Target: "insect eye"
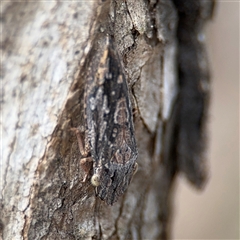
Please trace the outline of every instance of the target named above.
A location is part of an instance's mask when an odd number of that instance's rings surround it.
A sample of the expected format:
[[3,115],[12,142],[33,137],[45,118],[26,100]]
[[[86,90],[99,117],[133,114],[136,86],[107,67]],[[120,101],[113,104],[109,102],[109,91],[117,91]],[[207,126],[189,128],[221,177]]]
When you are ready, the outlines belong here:
[[100,176],[98,174],[94,174],[91,179],[91,184],[96,187],[100,185]]
[[133,175],[135,175],[138,170],[138,164],[136,162],[133,169]]

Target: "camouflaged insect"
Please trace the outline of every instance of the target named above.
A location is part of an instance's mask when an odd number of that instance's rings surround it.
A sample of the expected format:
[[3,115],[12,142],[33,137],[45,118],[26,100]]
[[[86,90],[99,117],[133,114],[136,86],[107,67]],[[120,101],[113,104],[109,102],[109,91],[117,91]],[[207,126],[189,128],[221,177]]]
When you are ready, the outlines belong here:
[[128,87],[118,55],[114,48],[113,41],[111,38],[105,36],[103,41],[99,40],[93,47],[88,56],[83,69],[88,70],[81,75],[85,82],[85,90],[84,94],[85,102],[85,140],[83,144],[78,133],[78,137],[79,145],[81,153],[84,158],[81,160],[81,164],[84,168],[86,172],[85,181],[88,174],[89,163],[93,160],[93,174],[91,178],[92,185],[96,187],[96,195],[108,204],[112,204],[117,201],[119,197],[125,192],[137,167],[136,159],[138,154],[134,132],[132,111]]

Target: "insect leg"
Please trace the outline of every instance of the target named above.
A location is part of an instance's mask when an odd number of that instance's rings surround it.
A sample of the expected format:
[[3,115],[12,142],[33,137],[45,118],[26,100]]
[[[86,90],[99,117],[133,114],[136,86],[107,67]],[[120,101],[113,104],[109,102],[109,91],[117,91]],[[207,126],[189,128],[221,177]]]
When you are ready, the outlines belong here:
[[83,182],[85,182],[90,173],[90,171],[92,168],[93,164],[93,160],[91,156],[87,157],[87,156],[89,153],[84,147],[82,138],[80,132],[78,128],[71,128],[71,130],[75,132],[77,137],[78,143],[79,148],[81,155],[83,158],[80,159],[80,165],[83,170],[85,173],[84,177],[82,181]]

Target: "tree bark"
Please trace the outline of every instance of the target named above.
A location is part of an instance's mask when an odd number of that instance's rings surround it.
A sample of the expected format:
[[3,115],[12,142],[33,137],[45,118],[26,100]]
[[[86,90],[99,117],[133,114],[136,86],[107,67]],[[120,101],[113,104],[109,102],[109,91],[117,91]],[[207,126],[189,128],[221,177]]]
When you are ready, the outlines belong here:
[[[195,186],[201,187],[205,181],[206,175],[202,153],[206,147],[195,142],[204,142],[206,110],[209,90],[205,88],[209,78],[203,37],[197,41],[197,37],[202,37],[205,23],[212,15],[213,1],[197,1],[187,6],[179,1],[144,1],[125,0],[108,1],[62,2],[2,2],[2,14],[3,34],[1,46],[2,66],[2,140],[1,183],[1,208],[0,227],[2,239],[157,239],[166,239],[170,237],[172,212],[171,203],[175,176],[181,170]],[[128,84],[133,111],[135,132],[138,148],[138,170],[124,195],[111,207],[96,197],[94,188],[89,179],[83,183],[84,172],[79,163],[81,156],[76,137],[70,128],[84,126],[83,106],[84,84],[81,75],[84,71],[85,62],[90,60],[94,63],[95,59],[88,56],[91,51],[101,51],[93,46],[101,47],[101,38],[109,34],[113,36],[115,49],[119,55]],[[186,114],[194,115],[197,107],[199,116],[188,123],[193,127],[186,128]],[[189,66],[193,74],[186,77],[184,68],[188,63],[196,60],[196,66]],[[190,107],[185,104],[195,98],[197,93],[201,101]],[[190,140],[194,138],[194,148],[187,157],[186,153],[191,147]],[[193,8],[196,20],[191,26],[192,10]],[[186,52],[195,54],[185,54],[185,46],[193,46]],[[200,84],[205,94],[197,92]],[[192,38],[185,41],[184,37],[190,34]],[[194,87],[188,88],[190,82],[194,82]]]

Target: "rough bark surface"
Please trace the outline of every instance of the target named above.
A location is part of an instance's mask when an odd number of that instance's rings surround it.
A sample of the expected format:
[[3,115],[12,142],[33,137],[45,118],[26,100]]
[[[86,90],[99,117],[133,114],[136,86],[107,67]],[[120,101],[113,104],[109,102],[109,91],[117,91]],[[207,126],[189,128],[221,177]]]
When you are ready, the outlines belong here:
[[[0,199],[1,203],[0,230],[3,239],[165,239],[170,236],[171,198],[175,174],[181,169],[191,181],[198,178],[197,171],[193,177],[188,174],[193,168],[182,160],[188,144],[182,145],[183,152],[175,147],[182,139],[181,124],[177,124],[180,106],[176,104],[181,86],[178,80],[178,44],[182,46],[177,30],[182,5],[174,5],[174,1],[164,0],[159,1],[131,0],[108,1],[48,2],[1,2],[3,33],[1,45],[2,57],[1,71],[2,83],[2,130],[1,192]],[[84,175],[79,163],[81,157],[76,138],[70,128],[83,126],[82,108],[83,94],[81,72],[89,52],[97,41],[101,41],[99,35],[112,34],[124,68],[129,86],[134,114],[135,131],[139,153],[138,161],[139,168],[125,194],[112,206],[107,205],[95,196],[95,190],[90,181],[82,182]],[[212,2],[204,1],[198,7],[196,18],[199,19],[197,31],[201,36],[204,24],[211,14]],[[195,69],[208,80],[206,61],[205,51],[203,38],[197,47],[200,65],[205,67]],[[201,169],[201,160],[197,165]],[[200,114],[205,116],[205,110]]]

